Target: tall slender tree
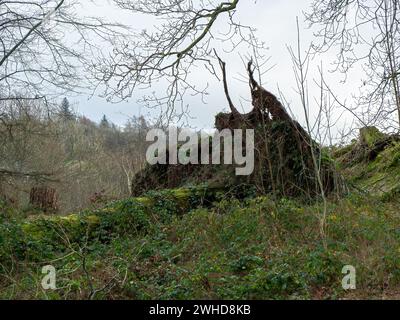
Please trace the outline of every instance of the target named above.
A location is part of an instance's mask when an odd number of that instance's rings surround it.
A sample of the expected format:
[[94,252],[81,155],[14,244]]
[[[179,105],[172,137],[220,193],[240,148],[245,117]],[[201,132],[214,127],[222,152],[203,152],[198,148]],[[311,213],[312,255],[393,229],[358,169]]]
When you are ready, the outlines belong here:
[[103,116],[100,122],[100,127],[103,128],[110,128],[110,123],[107,118],[106,115],[103,115]]

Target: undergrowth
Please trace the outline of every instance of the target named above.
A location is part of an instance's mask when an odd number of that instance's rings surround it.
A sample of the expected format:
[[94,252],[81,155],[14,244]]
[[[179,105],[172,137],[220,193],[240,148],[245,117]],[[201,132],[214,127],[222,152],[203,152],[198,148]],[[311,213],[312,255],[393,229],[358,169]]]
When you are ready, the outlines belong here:
[[[321,209],[318,204],[308,205],[296,200],[282,199],[277,202],[265,197],[244,200],[216,199],[213,205],[199,201],[200,194],[191,198],[195,203],[191,211],[181,212],[176,201],[171,201],[170,190],[151,194],[155,211],[146,211],[133,199],[111,203],[106,209],[109,213],[100,219],[102,225],[93,229],[86,223],[80,223],[76,234],[52,228],[44,229],[51,235],[23,241],[26,236],[18,219],[2,213],[0,228],[0,298],[5,299],[207,299],[321,299],[382,297],[397,295],[400,282],[400,204],[394,200],[383,203],[380,198],[351,195],[342,200],[329,202],[326,241],[326,248],[320,236],[318,215]],[[57,269],[57,290],[45,290],[41,287],[42,267],[51,264]],[[353,291],[342,290],[342,267],[353,264],[357,271],[357,289]]]

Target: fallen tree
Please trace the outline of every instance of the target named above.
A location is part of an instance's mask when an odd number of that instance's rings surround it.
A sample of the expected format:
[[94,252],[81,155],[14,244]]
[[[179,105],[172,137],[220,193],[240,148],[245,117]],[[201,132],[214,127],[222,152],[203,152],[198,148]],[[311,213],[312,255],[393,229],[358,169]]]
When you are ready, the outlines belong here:
[[[255,171],[248,177],[235,176],[234,166],[228,165],[180,165],[158,164],[148,167],[137,175],[133,181],[132,189],[134,195],[139,195],[149,190],[177,187],[206,182],[230,189],[242,185],[254,186],[259,194],[273,193],[285,196],[297,196],[302,195],[313,197],[321,194],[320,180],[325,194],[335,191],[340,192],[344,190],[342,181],[337,174],[328,155],[324,154],[323,150],[310,136],[297,121],[291,118],[284,107],[274,95],[265,89],[255,80],[253,63],[249,61],[247,69],[252,100],[253,109],[247,114],[241,114],[234,105],[229,93],[225,62],[219,59],[223,77],[224,90],[228,103],[231,112],[218,114],[215,119],[215,128],[220,131],[226,129],[254,129],[255,135]],[[314,162],[313,156],[319,160]]]

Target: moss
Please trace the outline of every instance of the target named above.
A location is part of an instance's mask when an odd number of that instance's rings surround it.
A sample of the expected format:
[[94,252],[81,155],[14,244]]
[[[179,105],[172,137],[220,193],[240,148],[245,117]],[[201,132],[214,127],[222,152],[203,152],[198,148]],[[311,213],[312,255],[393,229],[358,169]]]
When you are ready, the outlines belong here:
[[338,159],[344,156],[350,152],[352,151],[356,144],[356,142],[352,142],[351,144],[341,147],[337,147],[333,150],[332,154],[335,159]]
[[365,127],[361,129],[360,130],[360,134],[361,142],[369,147],[373,147],[374,144],[379,140],[385,137],[385,134],[381,132],[375,127]]
[[136,202],[137,201],[142,204],[146,206],[150,206],[154,205],[153,199],[146,197],[138,197],[140,198],[136,198]]
[[396,168],[396,167],[400,166],[400,144],[398,143],[391,147],[386,149],[379,155],[377,159],[381,170],[392,168]]
[[36,223],[35,223],[29,222],[31,223],[24,223],[22,226],[22,230],[24,234],[28,235],[34,239],[39,240],[39,239],[43,239],[46,235],[44,230]]
[[[387,145],[377,153],[373,160],[364,158],[363,161],[348,161],[345,163],[342,162],[343,168],[343,174],[349,182],[352,182],[355,187],[380,196],[391,198],[396,194],[400,187],[400,144],[393,138],[393,142]],[[374,127],[360,129],[360,142],[362,144],[374,147],[375,143],[386,137],[389,141],[391,137],[384,134]],[[348,154],[354,158],[356,155],[352,154],[361,144],[353,145],[353,150],[348,151]]]

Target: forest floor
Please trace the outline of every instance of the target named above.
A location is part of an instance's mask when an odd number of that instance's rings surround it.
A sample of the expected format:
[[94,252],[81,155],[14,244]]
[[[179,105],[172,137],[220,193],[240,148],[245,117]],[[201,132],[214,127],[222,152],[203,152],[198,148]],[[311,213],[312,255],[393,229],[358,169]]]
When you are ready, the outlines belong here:
[[[400,144],[394,144],[381,151],[374,160],[347,164],[341,168],[352,187],[350,193],[339,199],[331,198],[328,202],[325,232],[320,230],[323,208],[321,202],[307,203],[300,199],[274,198],[270,196],[227,199],[221,190],[210,190],[205,186],[184,189],[150,192],[142,197],[113,202],[100,209],[90,209],[80,213],[64,217],[39,216],[23,218],[13,209],[3,206],[0,217],[0,299],[290,299],[400,299],[400,203],[398,195],[400,190]],[[56,271],[56,290],[45,290],[42,286],[42,266],[53,265]],[[356,290],[344,290],[342,286],[342,267],[352,265],[356,271]],[[346,158],[352,147],[337,152],[339,158]]]

